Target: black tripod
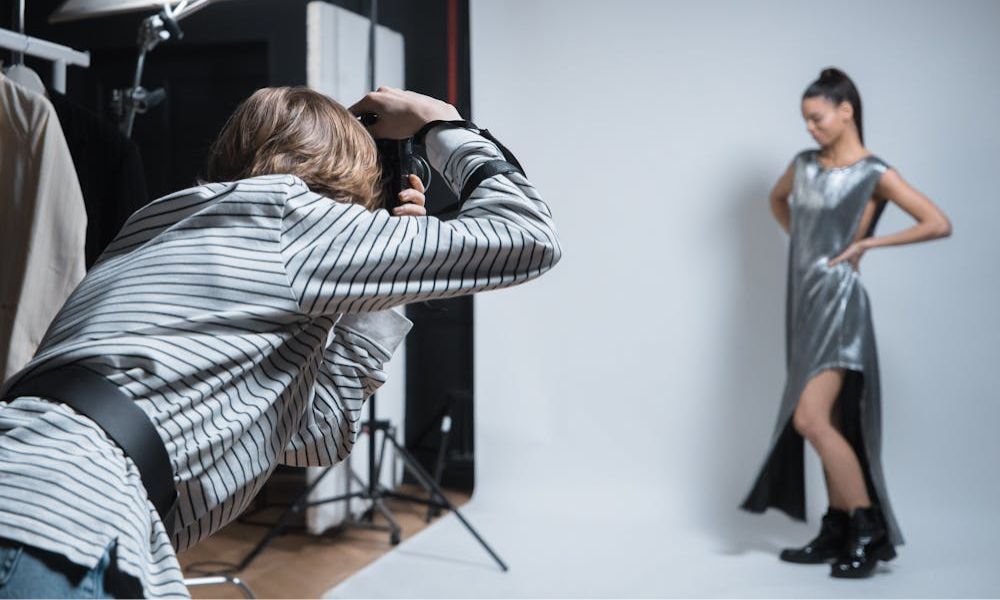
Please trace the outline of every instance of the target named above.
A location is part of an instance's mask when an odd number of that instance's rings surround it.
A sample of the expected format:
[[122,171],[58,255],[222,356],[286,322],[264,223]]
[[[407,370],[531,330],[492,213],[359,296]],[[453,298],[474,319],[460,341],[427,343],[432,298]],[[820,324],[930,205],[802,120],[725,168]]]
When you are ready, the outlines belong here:
[[[390,544],[397,545],[401,538],[401,528],[383,500],[389,498],[422,504],[432,509],[446,509],[451,511],[504,572],[509,568],[445,495],[438,484],[419,463],[394,437],[390,421],[377,419],[375,409],[375,395],[368,399],[369,419],[362,426],[362,431],[369,436],[368,459],[368,482],[366,483],[351,470],[348,476],[361,485],[361,490],[309,502],[308,496],[334,467],[328,467],[302,491],[263,538],[240,562],[234,570],[238,572],[244,570],[275,538],[286,530],[292,517],[311,507],[329,503],[358,499],[371,501],[371,507],[356,519],[349,517],[345,525],[390,532]],[[386,443],[391,444],[399,457],[403,460],[404,466],[428,493],[429,498],[422,498],[389,490],[379,483],[382,462],[385,456]],[[375,523],[375,513],[380,514],[388,522],[387,526]],[[376,453],[376,433],[382,431],[381,448]]]

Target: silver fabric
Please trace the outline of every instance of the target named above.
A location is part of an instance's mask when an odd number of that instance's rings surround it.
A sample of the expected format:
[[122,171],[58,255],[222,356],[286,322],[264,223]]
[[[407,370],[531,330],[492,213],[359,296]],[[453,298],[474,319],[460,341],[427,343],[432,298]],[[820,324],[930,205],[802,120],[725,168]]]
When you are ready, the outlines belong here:
[[846,385],[837,403],[842,420],[841,427],[858,452],[870,492],[883,513],[893,544],[901,544],[903,539],[890,506],[881,463],[881,406],[878,361],[869,300],[858,273],[847,261],[831,267],[827,262],[845,250],[857,237],[865,209],[882,174],[889,168],[882,160],[872,155],[844,168],[824,168],[819,164],[817,150],[808,150],[796,156],[793,190],[789,198],[791,217],[786,314],[786,347],[787,381],[767,457],[744,507],[757,513],[773,505],[798,518],[804,518],[804,478],[802,474],[801,439],[790,423],[805,384],[823,369],[842,368],[858,381],[856,386]]

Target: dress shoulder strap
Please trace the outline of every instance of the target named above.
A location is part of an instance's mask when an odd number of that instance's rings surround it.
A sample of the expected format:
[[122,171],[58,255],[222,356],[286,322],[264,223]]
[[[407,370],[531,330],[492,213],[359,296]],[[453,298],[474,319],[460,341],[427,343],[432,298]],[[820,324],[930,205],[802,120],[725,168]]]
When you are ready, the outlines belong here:
[[889,170],[891,166],[879,156],[873,154],[869,157],[868,161],[871,166],[869,167],[877,171],[881,174]]
[[818,151],[814,148],[807,148],[797,153],[794,159],[794,163],[798,166],[809,161],[813,159],[815,155]]

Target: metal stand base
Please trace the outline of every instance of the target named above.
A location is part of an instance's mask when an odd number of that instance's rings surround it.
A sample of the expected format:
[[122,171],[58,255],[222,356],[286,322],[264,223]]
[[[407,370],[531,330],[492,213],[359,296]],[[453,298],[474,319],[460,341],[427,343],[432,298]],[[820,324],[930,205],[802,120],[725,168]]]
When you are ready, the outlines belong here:
[[[362,486],[361,490],[310,502],[307,498],[333,468],[328,467],[302,491],[260,542],[241,560],[235,571],[242,571],[278,536],[287,531],[292,516],[304,512],[307,508],[333,502],[348,501],[352,499],[369,500],[372,506],[357,519],[349,519],[343,527],[356,527],[373,530],[386,531],[390,534],[390,543],[396,546],[401,540],[401,529],[393,514],[385,504],[384,499],[389,498],[421,504],[434,509],[447,509],[454,513],[462,524],[504,572],[509,568],[450,500],[446,497],[438,484],[419,463],[389,432],[390,426],[389,421],[370,421],[364,425],[364,431],[369,434],[370,457],[374,456],[375,432],[382,431],[382,450],[380,458],[370,465],[369,480],[367,484],[351,470],[350,477]],[[385,489],[378,481],[386,442],[390,443],[411,473],[428,493],[429,498],[422,498]],[[384,518],[388,525],[379,525],[374,521],[376,512]]]
[[188,587],[211,585],[230,584],[238,587],[241,591],[244,597],[248,599],[255,599],[256,597],[250,587],[240,578],[230,575],[217,575],[213,576],[186,578],[182,582]]

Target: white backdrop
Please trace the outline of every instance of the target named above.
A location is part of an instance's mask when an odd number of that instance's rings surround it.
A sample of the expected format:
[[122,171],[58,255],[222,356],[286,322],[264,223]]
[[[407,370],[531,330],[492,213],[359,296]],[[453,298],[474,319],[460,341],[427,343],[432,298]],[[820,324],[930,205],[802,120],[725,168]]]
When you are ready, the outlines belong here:
[[[882,363],[887,477],[905,530],[913,510],[993,503],[998,495],[1000,396],[992,371],[1000,362],[1000,249],[1000,199],[994,175],[1000,163],[1000,120],[990,117],[1000,96],[1000,4],[993,2],[901,2],[584,2],[474,3],[473,58],[475,117],[515,149],[556,213],[566,257],[553,273],[536,284],[476,298],[478,462],[482,491],[508,482],[494,475],[515,464],[510,447],[540,446],[527,466],[574,465],[627,487],[662,479],[670,511],[714,519],[737,503],[764,455],[783,381],[784,236],[768,215],[767,191],[796,151],[812,145],[798,110],[800,93],[825,65],[838,65],[854,78],[862,93],[868,145],[944,208],[954,222],[954,238],[925,246],[875,251],[863,263],[863,277],[871,295]],[[881,233],[905,227],[908,219],[894,207],[881,224]]]
[[[834,596],[996,595],[1000,590],[997,510],[1000,406],[994,371],[1000,363],[1000,209],[995,174],[1000,164],[1000,122],[994,115],[1000,91],[1000,2],[907,0],[650,2],[473,1],[471,26],[474,121],[489,128],[516,152],[554,212],[565,250],[562,263],[536,283],[476,298],[476,367],[477,489],[469,510],[516,568],[498,577],[453,521],[432,529],[333,592],[339,596],[645,595]],[[885,463],[889,492],[908,543],[898,560],[863,587],[846,588],[820,571],[777,563],[777,549],[809,539],[826,504],[817,458],[809,450],[807,500],[812,521],[805,527],[772,512],[762,518],[737,511],[768,446],[783,382],[785,237],[768,213],[767,192],[796,152],[812,145],[799,113],[800,92],[829,64],[843,68],[861,88],[868,146],[940,205],[953,221],[954,236],[943,242],[870,252],[861,267],[871,297],[882,365]],[[907,215],[892,206],[881,221],[879,234],[909,226]]]

